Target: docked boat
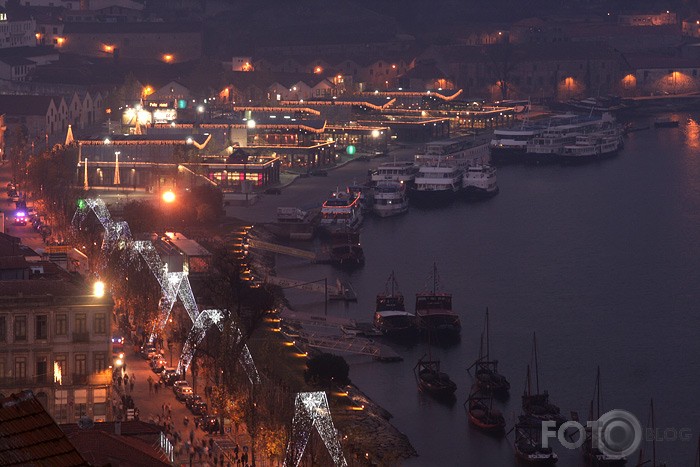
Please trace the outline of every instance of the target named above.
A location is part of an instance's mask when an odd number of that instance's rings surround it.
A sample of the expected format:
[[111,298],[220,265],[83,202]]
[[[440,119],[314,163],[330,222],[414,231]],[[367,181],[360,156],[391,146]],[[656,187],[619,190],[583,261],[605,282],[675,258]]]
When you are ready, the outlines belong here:
[[498,372],[498,360],[490,359],[489,326],[489,314],[487,308],[486,312],[485,329],[485,352],[484,345],[483,333],[479,353],[479,357],[468,370],[474,369],[475,383],[476,388],[482,393],[487,394],[491,394],[497,397],[506,398],[509,396],[510,384],[506,378]]
[[499,191],[497,180],[495,167],[485,165],[469,166],[463,174],[462,187],[463,191],[469,196],[484,197],[488,197],[495,196]]
[[409,339],[417,337],[417,328],[415,315],[405,310],[404,297],[399,290],[393,270],[386,283],[384,292],[377,295],[376,300],[376,306],[374,316],[374,325],[382,334],[392,338],[405,339]]
[[449,375],[440,370],[440,360],[433,360],[424,355],[418,362],[414,368],[414,374],[420,391],[427,393],[437,398],[452,398],[458,386],[450,379]]
[[440,291],[439,288],[439,280],[436,266],[434,263],[432,275],[432,289],[427,290],[416,294],[416,303],[415,308],[417,325],[420,332],[426,334],[430,338],[454,338],[458,337],[461,331],[461,324],[459,316],[452,310],[452,294]]
[[380,182],[374,187],[373,194],[372,211],[380,217],[389,217],[407,212],[409,207],[406,188],[406,185],[399,182],[390,182]]
[[605,131],[611,129],[616,128],[617,124],[613,116],[607,113],[600,115],[594,115],[584,116],[572,114],[566,114],[553,117],[549,120],[549,126],[540,134],[527,143],[526,161],[533,162],[551,162],[559,160],[566,146],[575,145],[578,136]]
[[540,391],[539,381],[537,347],[536,335],[533,334],[533,352],[535,371],[535,375],[534,392],[532,385],[530,365],[527,366],[526,383],[526,387],[521,399],[522,403],[522,408],[525,415],[540,422],[545,421],[554,421],[558,427],[568,420],[562,415],[559,407],[550,401],[550,396],[547,390]]
[[332,234],[331,240],[331,244],[329,252],[331,262],[337,265],[347,267],[361,266],[364,265],[365,259],[364,252],[359,239],[359,233],[355,231],[347,230],[345,232],[337,231]]
[[[490,160],[489,151],[489,141],[471,136],[461,137],[431,142],[427,143],[414,157],[415,164],[420,167],[425,166],[451,166],[463,170],[470,166],[488,164]],[[420,175],[418,173],[416,180]]]
[[[596,466],[622,466],[626,464],[627,458],[622,455],[605,452],[598,448],[598,444],[594,439],[592,428],[588,425],[585,429],[586,435],[582,447],[584,459],[591,465]],[[600,368],[598,368],[596,378],[594,397],[590,404],[589,420],[598,420],[602,414],[601,405],[601,391]],[[594,406],[596,409],[594,412]]]
[[567,103],[568,107],[578,110],[589,112],[597,112],[601,113],[606,112],[613,112],[625,109],[627,106],[622,102],[622,98],[619,96],[599,96],[597,97],[590,97],[583,99],[570,99]]
[[623,142],[621,132],[617,129],[612,129],[608,131],[600,132],[577,136],[574,144],[564,146],[560,156],[562,163],[569,164],[580,163],[614,156],[622,148]]
[[349,230],[356,230],[361,225],[363,218],[360,194],[340,191],[335,191],[323,204],[321,210],[321,217],[319,227],[329,233],[340,232],[345,232]]
[[359,196],[360,205],[363,211],[367,211],[371,209],[373,201],[372,200],[371,191],[369,186],[360,184],[355,182],[347,187],[347,193],[352,197]]
[[419,168],[412,162],[395,162],[382,163],[371,175],[371,179],[372,183],[377,184],[381,182],[396,182],[411,186],[414,182]]
[[462,169],[452,166],[421,166],[415,180],[415,184],[410,193],[411,200],[421,203],[432,204],[440,204],[448,202],[454,199],[461,188],[463,172]]
[[493,407],[493,398],[490,396],[485,396],[475,389],[469,396],[464,405],[470,423],[477,428],[488,433],[503,436],[505,427],[505,419],[501,412],[498,408]]
[[553,451],[551,447],[543,447],[541,440],[542,429],[540,425],[534,425],[527,419],[521,416],[516,424],[514,428],[515,436],[514,447],[515,453],[517,458],[527,464],[532,465],[554,465],[558,460],[558,456]]
[[528,121],[524,121],[516,126],[505,128],[496,128],[493,133],[492,139],[489,144],[491,162],[497,165],[511,163],[518,163],[523,162],[527,149],[527,143],[544,131],[547,127],[540,124],[534,124]]

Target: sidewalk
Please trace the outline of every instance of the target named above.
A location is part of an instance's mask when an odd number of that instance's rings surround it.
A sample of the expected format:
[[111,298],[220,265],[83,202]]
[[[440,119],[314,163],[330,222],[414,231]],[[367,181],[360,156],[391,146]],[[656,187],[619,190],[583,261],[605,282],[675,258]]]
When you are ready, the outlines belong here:
[[[223,453],[219,447],[215,446],[211,458],[203,452],[203,446],[209,446],[210,439],[225,441],[223,445],[230,444],[230,436],[210,435],[194,426],[194,416],[187,408],[184,403],[177,401],[171,387],[161,386],[157,393],[153,390],[149,392],[148,377],[157,382],[160,376],[153,372],[146,361],[137,353],[132,345],[125,349],[126,359],[126,373],[131,378],[135,378],[134,390],[124,390],[124,385],[115,385],[115,391],[131,396],[139,413],[139,420],[157,424],[161,426],[175,447],[175,465],[200,467],[220,465],[226,466],[228,461],[232,467],[237,465],[233,459],[233,454],[229,452]],[[201,454],[196,453],[191,462],[184,445],[191,440],[195,440],[191,443]],[[175,441],[175,433],[179,434],[180,442]],[[204,390],[195,391],[204,397]],[[183,424],[186,416],[189,420],[188,425]],[[226,459],[221,463],[222,454],[226,454]],[[203,390],[203,383],[197,385]],[[214,459],[219,459],[218,463],[214,464]],[[169,359],[166,351],[165,359]]]

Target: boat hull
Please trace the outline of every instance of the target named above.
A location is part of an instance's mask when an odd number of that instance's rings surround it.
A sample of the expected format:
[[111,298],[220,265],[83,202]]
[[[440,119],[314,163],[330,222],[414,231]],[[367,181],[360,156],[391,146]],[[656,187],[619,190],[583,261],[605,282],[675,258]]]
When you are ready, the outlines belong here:
[[396,216],[407,213],[409,208],[408,204],[407,202],[400,205],[393,206],[388,208],[386,207],[379,207],[375,205],[373,208],[373,213],[378,216],[383,218],[388,217]]

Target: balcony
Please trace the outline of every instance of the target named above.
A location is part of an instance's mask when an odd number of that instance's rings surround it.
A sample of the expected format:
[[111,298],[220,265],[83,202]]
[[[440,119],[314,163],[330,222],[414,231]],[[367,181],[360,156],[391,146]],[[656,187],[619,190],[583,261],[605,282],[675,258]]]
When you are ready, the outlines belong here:
[[73,332],[72,337],[72,341],[75,343],[86,343],[90,342],[90,334],[87,332]]

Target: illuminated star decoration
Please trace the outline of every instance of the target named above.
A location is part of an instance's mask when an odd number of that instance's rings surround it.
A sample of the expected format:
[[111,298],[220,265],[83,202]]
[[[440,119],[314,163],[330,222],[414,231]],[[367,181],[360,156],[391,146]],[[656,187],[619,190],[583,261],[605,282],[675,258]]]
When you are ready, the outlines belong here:
[[[73,229],[79,229],[92,210],[105,230],[102,246],[102,251],[109,251],[116,247],[125,248],[143,258],[161,287],[162,296],[159,302],[159,320],[154,326],[150,338],[151,342],[155,341],[156,334],[164,329],[174,305],[179,298],[193,324],[178,364],[178,371],[187,369],[193,357],[194,347],[203,339],[207,329],[214,323],[221,330],[223,313],[219,310],[205,310],[200,313],[186,272],[168,272],[165,264],[151,241],[134,241],[127,222],[113,220],[107,207],[102,199],[83,199],[78,202],[78,206],[72,220]],[[251,382],[255,384],[260,383],[260,378],[247,345],[243,345],[240,360]],[[241,331],[235,329],[239,337]],[[189,345],[193,341],[194,346]]]
[[334,426],[331,416],[326,393],[322,392],[306,392],[298,393],[295,400],[295,412],[292,423],[292,430],[285,458],[284,467],[298,467],[301,461],[311,434],[311,428],[315,428],[322,439],[333,461],[335,466],[344,467],[348,465],[342,451],[338,433]]

